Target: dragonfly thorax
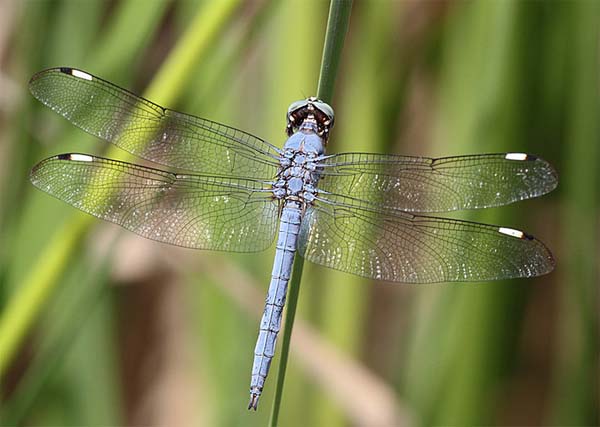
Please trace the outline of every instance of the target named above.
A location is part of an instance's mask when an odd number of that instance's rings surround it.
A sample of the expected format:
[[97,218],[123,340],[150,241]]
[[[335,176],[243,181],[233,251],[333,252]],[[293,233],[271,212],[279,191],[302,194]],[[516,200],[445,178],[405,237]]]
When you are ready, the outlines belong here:
[[325,140],[316,133],[316,129],[310,128],[310,124],[303,124],[301,129],[288,138],[283,148],[284,164],[286,159],[290,159],[295,158],[296,164],[304,158],[307,160],[320,156],[325,152]]
[[317,163],[318,159],[324,154],[324,144],[323,140],[314,130],[310,128],[311,124],[305,122],[300,130],[291,136],[286,142],[280,157],[280,169],[277,175],[278,179],[273,185],[273,193],[276,198],[310,203],[314,200],[315,190],[315,186],[319,178]]

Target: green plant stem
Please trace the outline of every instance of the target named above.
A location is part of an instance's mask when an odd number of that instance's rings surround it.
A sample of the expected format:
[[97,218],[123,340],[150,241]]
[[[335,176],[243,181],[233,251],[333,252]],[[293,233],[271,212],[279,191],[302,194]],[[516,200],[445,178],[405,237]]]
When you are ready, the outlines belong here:
[[317,97],[326,102],[332,102],[335,80],[341,58],[341,54],[348,27],[352,4],[352,0],[332,0],[330,6],[322,60],[317,92]]
[[[352,4],[351,0],[331,0],[330,7],[317,93],[318,97],[326,102],[331,102],[333,95],[334,86],[345,38],[347,31]],[[292,331],[298,299],[304,261],[302,257],[297,256],[295,260],[287,298],[286,315],[282,337],[282,343],[278,369],[275,393],[269,425],[273,427],[277,425],[282,400],[282,396]]]
[[[0,377],[15,354],[22,340],[56,288],[57,284],[79,242],[94,221],[92,217],[77,213],[65,221],[57,231],[54,237],[42,252],[35,264],[0,317]],[[192,68],[206,55],[212,42],[228,21],[240,0],[225,0],[217,2],[210,2],[206,7],[199,10],[174,50],[155,77],[145,95],[161,102],[170,103],[181,93]],[[108,150],[112,153],[117,150]]]

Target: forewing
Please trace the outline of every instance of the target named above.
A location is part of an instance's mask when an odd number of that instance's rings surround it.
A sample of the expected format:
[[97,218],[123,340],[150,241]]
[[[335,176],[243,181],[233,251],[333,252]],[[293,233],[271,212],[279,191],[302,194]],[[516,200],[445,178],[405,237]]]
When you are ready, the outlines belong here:
[[278,216],[278,207],[265,185],[257,181],[194,175],[176,174],[132,164],[81,154],[63,154],[41,161],[31,172],[31,181],[37,187],[87,213],[115,223],[142,236],[158,241],[189,248],[247,252],[263,250],[270,246],[274,238]]
[[423,216],[417,216],[398,211],[376,212],[349,206],[336,206],[320,203],[308,208],[302,223],[299,241],[299,251],[308,260],[324,266],[365,277],[393,282],[424,283],[455,281],[480,281],[537,276],[550,272],[554,266],[552,255],[542,243],[531,236],[517,230],[469,222]]
[[498,206],[542,195],[551,191],[557,186],[557,174],[544,159],[521,153],[488,154],[440,158],[436,159],[419,157],[361,153],[341,153],[327,158],[320,162],[323,177],[317,185],[322,192],[342,196],[347,202],[363,206],[383,206],[408,212],[442,212],[466,209],[474,209]]
[[206,174],[247,178],[270,179],[276,174],[278,149],[261,139],[237,129],[204,119],[163,108],[126,90],[85,72],[70,68],[54,68],[37,73],[29,83],[30,90],[37,99],[88,133],[102,138],[135,155],[153,162],[175,168]]

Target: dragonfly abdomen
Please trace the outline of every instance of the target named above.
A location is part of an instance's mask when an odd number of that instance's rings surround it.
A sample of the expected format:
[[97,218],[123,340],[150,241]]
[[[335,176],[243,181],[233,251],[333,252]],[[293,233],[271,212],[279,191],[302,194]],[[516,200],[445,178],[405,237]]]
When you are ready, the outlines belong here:
[[301,202],[291,200],[286,202],[282,212],[274,262],[272,274],[255,350],[250,390],[250,401],[247,409],[256,409],[270,366],[275,350],[277,336],[280,329],[283,308],[285,304],[287,288],[296,251],[296,243],[300,228],[302,213]]

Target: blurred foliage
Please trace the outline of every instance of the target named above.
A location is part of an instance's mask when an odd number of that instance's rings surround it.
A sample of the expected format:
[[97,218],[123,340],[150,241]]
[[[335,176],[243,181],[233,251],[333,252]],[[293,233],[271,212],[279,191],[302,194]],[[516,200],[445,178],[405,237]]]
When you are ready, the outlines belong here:
[[[335,383],[336,371],[347,369],[333,357],[314,364],[308,354],[324,354],[322,346],[336,349],[352,367],[368,372],[382,390],[389,391],[399,418],[416,425],[598,425],[598,325],[600,157],[600,2],[583,0],[557,2],[407,0],[394,2],[355,1],[333,102],[337,119],[328,150],[385,152],[437,156],[506,151],[533,152],[552,162],[560,175],[559,189],[543,198],[483,212],[468,212],[461,217],[527,229],[549,245],[558,261],[556,271],[541,278],[490,283],[415,286],[374,283],[306,264],[296,321],[318,335],[313,347],[292,347],[279,424],[339,426],[366,423],[356,414],[377,403],[358,377]],[[108,149],[37,103],[27,92],[27,79],[41,69],[61,65],[79,67],[173,108],[239,127],[279,145],[284,142],[284,113],[291,102],[316,93],[328,4],[317,0],[287,2],[95,0],[29,1],[3,0],[0,9],[0,425],[265,425],[275,383],[272,371],[258,413],[246,412],[252,356],[261,307],[258,302],[249,311],[243,301],[260,301],[265,293],[273,254],[218,254],[173,249],[116,231],[35,190],[28,182],[28,170],[38,161],[54,153],[74,151],[98,153]],[[340,401],[340,394],[355,400]]]

